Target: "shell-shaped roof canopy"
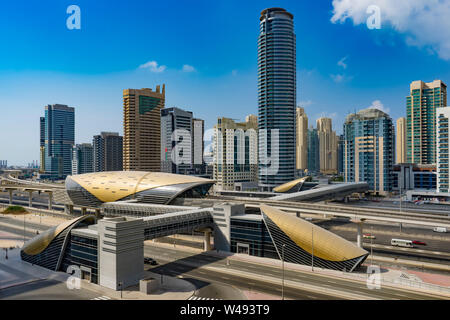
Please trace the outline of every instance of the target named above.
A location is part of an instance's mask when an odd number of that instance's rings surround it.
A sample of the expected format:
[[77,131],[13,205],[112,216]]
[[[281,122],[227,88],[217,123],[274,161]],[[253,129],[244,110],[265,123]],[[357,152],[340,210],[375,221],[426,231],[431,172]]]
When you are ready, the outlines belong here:
[[85,215],[62,223],[54,227],[49,229],[28,241],[23,245],[22,250],[25,254],[32,255],[36,255],[40,253],[46,249],[53,239],[57,237],[61,232],[75,224],[80,222],[86,219],[91,219],[95,220],[95,216],[91,215]]
[[272,190],[275,192],[281,193],[289,191],[291,189],[300,183],[304,182],[305,181],[310,177],[308,176],[306,176],[283,184],[276,187]]
[[181,184],[187,184],[192,183],[193,185],[210,184],[215,182],[212,180],[193,176],[158,172],[132,171],[112,171],[110,172],[100,172],[83,174],[71,176],[67,178],[72,180],[77,183],[102,202],[113,202],[142,191],[159,187]]
[[329,231],[309,222],[286,213],[278,209],[265,205],[261,205],[261,210],[269,218],[295,243],[304,250],[312,255],[312,243],[314,246],[314,255],[322,259],[330,261],[345,261],[366,255],[368,252],[343,238]]

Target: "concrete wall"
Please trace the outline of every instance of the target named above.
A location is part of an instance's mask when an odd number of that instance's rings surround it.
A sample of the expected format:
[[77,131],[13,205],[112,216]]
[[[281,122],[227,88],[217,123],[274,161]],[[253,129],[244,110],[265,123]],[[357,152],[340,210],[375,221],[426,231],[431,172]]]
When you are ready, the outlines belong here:
[[142,219],[137,219],[125,217],[109,218],[103,219],[98,221],[99,243],[99,265],[100,285],[116,290],[124,289],[129,286],[137,284],[142,277],[144,269],[144,254],[143,250],[144,238],[144,225]]
[[215,249],[230,252],[230,217],[236,215],[240,215],[245,214],[245,204],[240,204],[222,203],[214,206],[213,213],[213,219],[215,223],[214,232],[214,243]]

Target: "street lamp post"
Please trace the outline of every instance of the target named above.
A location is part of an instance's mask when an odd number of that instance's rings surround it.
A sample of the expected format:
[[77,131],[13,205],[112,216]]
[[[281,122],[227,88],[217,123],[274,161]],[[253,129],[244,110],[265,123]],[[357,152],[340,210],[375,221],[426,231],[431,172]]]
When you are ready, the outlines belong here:
[[26,226],[25,213],[23,213],[24,219],[24,226],[23,239],[25,245],[25,238]]
[[314,251],[313,236],[313,226],[312,228],[312,270],[314,273]]
[[284,254],[285,244],[283,244],[282,247],[282,300],[284,300]]
[[371,265],[373,265],[373,226],[371,226]]
[[[400,183],[400,199],[399,203],[400,207],[400,217],[402,214],[402,187]],[[400,234],[402,231],[402,224],[400,221]]]

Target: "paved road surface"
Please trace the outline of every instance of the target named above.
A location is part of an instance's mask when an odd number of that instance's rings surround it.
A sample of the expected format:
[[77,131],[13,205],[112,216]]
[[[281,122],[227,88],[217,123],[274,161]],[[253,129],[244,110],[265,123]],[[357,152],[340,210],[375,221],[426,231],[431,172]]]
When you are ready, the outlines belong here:
[[[153,272],[166,273],[175,276],[180,275],[198,278],[208,281],[234,285],[238,288],[255,290],[265,293],[279,296],[281,293],[281,288],[282,270],[278,267],[274,266],[258,265],[241,261],[232,261],[228,267],[225,259],[203,254],[188,253],[184,251],[159,247],[147,243],[144,248],[145,255],[153,257],[160,262],[159,266],[153,267]],[[370,296],[381,299],[431,299],[436,298],[425,294],[394,289],[385,287],[378,290],[371,290],[363,283],[338,279],[332,279],[318,275],[297,271],[285,270],[285,280],[290,280],[310,285],[319,286],[324,289],[322,294],[305,290],[301,290],[285,287],[285,297],[293,299],[336,299],[336,297],[325,292],[327,288],[347,291],[356,294],[360,294],[366,296]],[[262,280],[259,281],[216,271],[212,271],[183,264],[185,263],[200,263],[204,266],[212,266],[221,268],[225,271],[228,269],[236,271],[243,271],[258,275],[259,274],[277,278],[280,280],[280,286],[275,286]]]

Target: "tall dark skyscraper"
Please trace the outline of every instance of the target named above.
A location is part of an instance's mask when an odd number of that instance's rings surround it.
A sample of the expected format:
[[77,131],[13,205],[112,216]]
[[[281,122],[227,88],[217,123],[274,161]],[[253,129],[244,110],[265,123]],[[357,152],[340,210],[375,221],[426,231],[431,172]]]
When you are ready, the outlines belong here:
[[71,174],[72,172],[72,150],[75,138],[75,113],[73,108],[66,105],[54,104],[45,107],[45,124],[43,124],[41,119],[41,131],[45,129],[44,161],[45,159],[45,175],[52,179],[62,179]]
[[[258,42],[258,102],[259,114],[258,118],[259,138],[259,189],[265,191],[271,190],[276,186],[295,179],[296,151],[296,128],[295,124],[296,112],[296,37],[294,32],[293,15],[282,8],[271,8],[262,10],[260,20],[260,32]],[[272,135],[275,135],[274,129],[279,129],[278,154],[276,146],[272,144]],[[264,164],[264,158],[272,159],[269,165]],[[265,129],[268,134],[265,138]]]
[[123,171],[123,137],[116,132],[101,132],[101,134],[93,137],[93,160],[94,172],[111,171]]
[[45,171],[45,117],[40,117],[40,170],[38,170],[42,173],[46,172]]

